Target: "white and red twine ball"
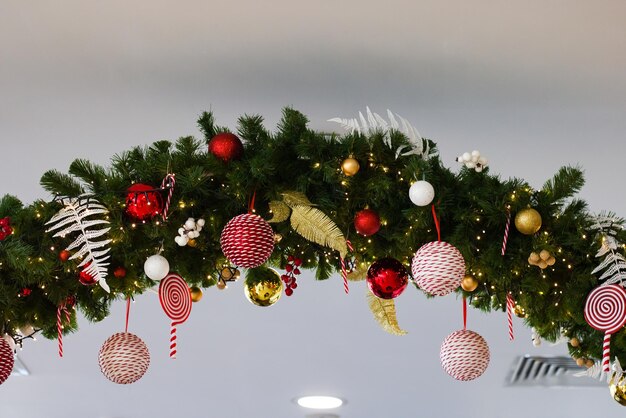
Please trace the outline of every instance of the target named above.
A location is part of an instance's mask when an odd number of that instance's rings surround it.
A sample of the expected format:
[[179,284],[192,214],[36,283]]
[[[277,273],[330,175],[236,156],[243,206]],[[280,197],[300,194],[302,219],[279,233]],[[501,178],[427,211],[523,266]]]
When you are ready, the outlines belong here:
[[435,241],[423,245],[416,253],[412,262],[412,274],[418,286],[429,294],[437,296],[443,296],[449,294],[459,287],[465,274],[465,262],[462,255],[456,247],[444,241]]
[[8,378],[11,374],[13,369],[14,363],[14,353],[9,344],[6,340],[0,338],[0,384],[4,383]]
[[444,341],[440,350],[440,358],[442,366],[447,373],[456,380],[465,381],[473,380],[481,376],[488,367],[490,359],[490,353],[488,345],[484,338],[475,332],[468,330],[459,330],[449,335]]
[[220,240],[222,251],[227,259],[236,266],[246,268],[255,268],[265,263],[272,253],[274,246],[274,233],[269,223],[259,216],[254,214],[242,214],[231,219],[223,229]]
[[99,354],[99,362],[100,368],[105,377],[111,381],[118,384],[130,384],[135,382],[143,376],[149,367],[150,361],[150,356],[149,351],[146,345],[140,338],[133,334],[129,333],[117,333],[107,339],[101,348]]

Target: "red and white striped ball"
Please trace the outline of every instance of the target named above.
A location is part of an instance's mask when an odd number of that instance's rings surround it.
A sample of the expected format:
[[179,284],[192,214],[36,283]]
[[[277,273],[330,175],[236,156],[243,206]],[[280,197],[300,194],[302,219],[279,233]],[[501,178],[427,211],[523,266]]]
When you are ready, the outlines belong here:
[[447,373],[456,380],[465,381],[473,380],[481,376],[488,367],[490,359],[490,353],[488,345],[484,338],[475,332],[468,330],[459,330],[449,335],[444,341],[440,350],[440,358],[442,366]]
[[117,333],[107,339],[101,348],[99,354],[99,364],[102,372],[108,380],[118,384],[131,384],[142,378],[149,366],[150,362],[150,354],[146,345],[140,338],[133,334],[129,333]]
[[412,274],[418,286],[429,294],[437,296],[443,296],[452,292],[460,286],[465,274],[465,262],[463,257],[457,248],[446,242],[440,241],[436,241],[425,244],[416,252],[412,262]]
[[11,374],[14,366],[14,352],[7,341],[4,339],[0,338],[0,384],[4,383],[8,378]]
[[272,253],[274,246],[274,233],[269,223],[259,216],[254,214],[243,214],[237,216],[229,221],[222,231],[220,242],[223,253],[228,260],[236,266],[246,268],[255,268],[265,263]]

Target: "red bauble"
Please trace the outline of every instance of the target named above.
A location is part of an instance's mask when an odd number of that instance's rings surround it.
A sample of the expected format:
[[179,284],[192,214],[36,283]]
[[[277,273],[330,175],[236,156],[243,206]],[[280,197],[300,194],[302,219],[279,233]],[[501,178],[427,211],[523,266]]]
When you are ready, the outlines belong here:
[[90,274],[86,272],[86,271],[90,265],[90,263],[89,263],[84,266],[82,271],[80,271],[79,276],[79,282],[84,285],[87,286],[94,285],[92,284],[98,283],[97,282],[94,277]]
[[8,378],[11,374],[13,369],[14,363],[14,353],[9,344],[4,338],[0,338],[0,384],[4,383]]
[[59,253],[59,259],[63,262],[65,262],[70,258],[71,254],[69,251],[65,250],[64,250]]
[[121,266],[118,266],[114,271],[114,277],[121,279],[126,277],[127,272],[125,268]]
[[154,187],[144,184],[135,184],[127,189],[126,206],[126,214],[133,219],[137,221],[143,221],[148,220],[162,213],[163,204],[161,195]]
[[370,236],[374,234],[379,231],[381,223],[379,215],[374,211],[370,209],[364,209],[357,213],[354,219],[354,225],[357,232],[361,235],[366,236]]
[[222,250],[226,258],[233,264],[238,267],[253,268],[257,267],[265,263],[272,253],[274,246],[274,233],[271,226],[264,219],[257,215],[251,214],[242,214],[230,220],[223,230],[221,235],[220,242]]
[[402,263],[395,259],[391,258],[383,258],[373,263],[369,268],[367,274],[367,284],[370,291],[376,296],[383,299],[393,299],[400,295],[406,289],[408,282],[408,274],[406,269]]
[[219,133],[210,140],[208,146],[209,152],[218,158],[226,162],[239,159],[243,153],[243,144],[237,136],[231,133]]
[[21,296],[25,297],[29,296],[32,292],[33,291],[29,288],[23,288],[21,292]]

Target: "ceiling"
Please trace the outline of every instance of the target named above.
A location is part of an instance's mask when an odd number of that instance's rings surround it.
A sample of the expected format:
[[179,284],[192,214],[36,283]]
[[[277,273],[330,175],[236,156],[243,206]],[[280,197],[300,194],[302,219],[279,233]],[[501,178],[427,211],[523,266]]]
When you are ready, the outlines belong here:
[[[610,209],[626,216],[623,190],[626,119],[626,4],[621,1],[398,1],[199,1],[67,0],[63,2],[0,0],[0,127],[2,191],[29,201],[45,195],[38,186],[39,175],[49,168],[65,169],[76,156],[103,163],[113,154],[134,145],[198,133],[194,120],[201,111],[213,108],[220,123],[233,126],[240,113],[260,113],[274,127],[282,107],[289,104],[308,114],[315,129],[335,129],[324,121],[334,116],[351,117],[368,105],[376,112],[389,108],[410,120],[424,135],[438,141],[442,157],[452,167],[457,154],[477,148],[489,158],[493,172],[525,178],[538,187],[563,164],[582,164],[589,180],[582,194],[593,210]],[[338,277],[320,284],[305,274],[295,294],[267,310],[247,303],[239,282],[222,293],[211,288],[179,331],[179,359],[167,359],[168,323],[154,294],[144,295],[133,306],[130,329],[145,340],[153,354],[149,372],[139,383],[126,387],[113,385],[100,376],[96,354],[104,339],[123,328],[123,304],[116,305],[112,316],[100,324],[81,323],[82,331],[65,339],[65,359],[56,358],[55,342],[41,341],[27,345],[20,355],[33,375],[11,379],[0,387],[0,416],[23,418],[247,417],[298,418],[307,414],[290,400],[300,394],[333,393],[349,401],[336,412],[343,418],[414,417],[550,417],[623,416],[624,410],[610,399],[606,389],[510,389],[502,385],[514,357],[523,354],[566,354],[565,346],[533,348],[529,331],[516,319],[517,340],[508,342],[505,315],[470,312],[469,325],[488,340],[493,356],[485,376],[472,383],[457,383],[442,372],[437,355],[444,336],[461,327],[460,302],[453,296],[431,300],[410,289],[397,300],[399,320],[410,335],[400,338],[384,334],[369,315],[363,284],[353,284],[351,294],[345,297]]]

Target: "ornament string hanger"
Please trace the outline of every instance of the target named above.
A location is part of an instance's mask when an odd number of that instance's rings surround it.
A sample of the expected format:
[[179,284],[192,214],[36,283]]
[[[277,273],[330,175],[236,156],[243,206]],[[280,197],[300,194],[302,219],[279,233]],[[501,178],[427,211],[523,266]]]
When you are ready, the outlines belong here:
[[126,303],[126,307],[125,326],[125,333],[128,333],[129,319],[130,310],[131,304],[131,297],[129,296],[127,296]]
[[255,188],[251,197],[249,201],[248,208],[248,214],[251,214],[255,213],[255,208],[256,192],[256,188]]
[[436,208],[434,202],[431,207],[433,217],[437,233],[438,239],[438,241],[441,241],[441,237],[440,222],[436,212]]

